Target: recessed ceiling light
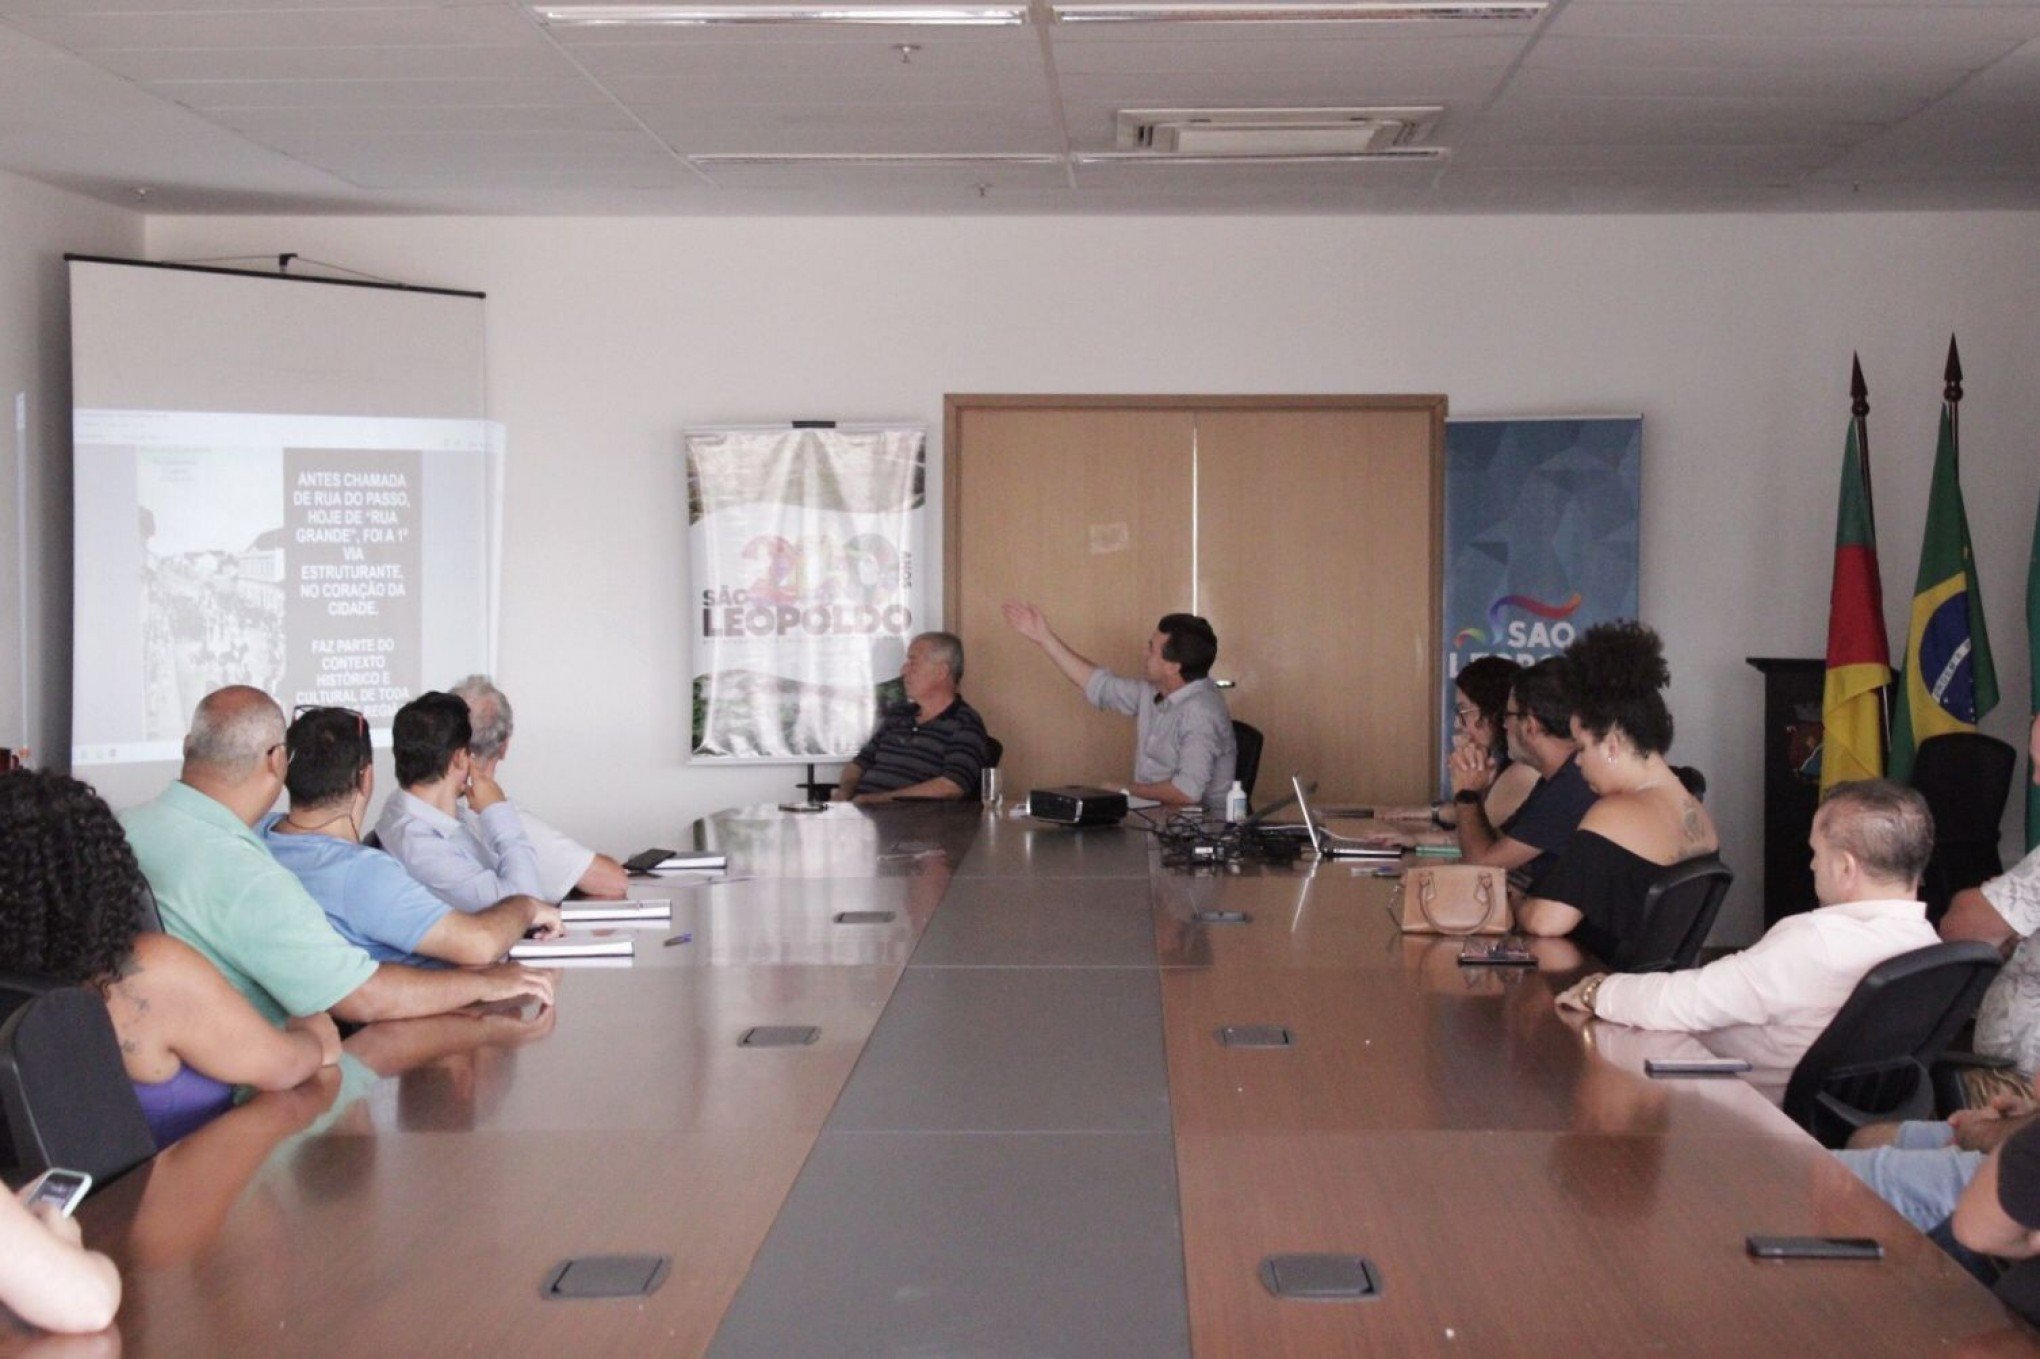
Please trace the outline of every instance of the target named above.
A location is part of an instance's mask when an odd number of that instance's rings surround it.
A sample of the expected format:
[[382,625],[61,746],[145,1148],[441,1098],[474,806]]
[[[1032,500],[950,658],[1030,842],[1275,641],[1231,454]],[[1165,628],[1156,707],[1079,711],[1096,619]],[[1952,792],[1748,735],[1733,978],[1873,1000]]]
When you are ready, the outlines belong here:
[[894,4],[852,4],[657,4],[535,5],[530,8],[536,19],[550,27],[700,26],[738,24],[846,24],[908,26],[1011,26],[1023,24],[1027,7],[1018,4],[921,6]]
[[1548,0],[1498,0],[1494,3],[1468,3],[1461,0],[1406,0],[1402,3],[1337,2],[1315,3],[1254,3],[1250,0],[1211,0],[1207,3],[1188,2],[1120,3],[1113,0],[1069,0],[1049,6],[1055,20],[1062,23],[1215,22],[1310,23],[1530,20],[1540,17],[1548,7]]

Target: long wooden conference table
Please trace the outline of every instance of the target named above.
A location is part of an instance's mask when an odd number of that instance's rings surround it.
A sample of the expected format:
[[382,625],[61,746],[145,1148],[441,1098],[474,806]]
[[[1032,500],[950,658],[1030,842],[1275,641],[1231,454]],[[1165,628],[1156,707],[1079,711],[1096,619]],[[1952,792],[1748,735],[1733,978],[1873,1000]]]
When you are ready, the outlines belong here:
[[[128,1285],[115,1339],[0,1338],[0,1354],[255,1355],[1212,1356],[2034,1353],[2036,1337],[1746,1083],[1645,1078],[1643,1058],[1695,1051],[1694,1040],[1562,1019],[1551,1000],[1587,963],[1560,940],[1544,944],[1538,970],[1461,969],[1456,941],[1399,936],[1386,913],[1390,884],[1346,863],[1188,872],[1163,870],[1143,830],[1056,828],[972,808],[919,805],[798,815],[747,807],[698,822],[684,842],[728,851],[729,881],[638,889],[674,901],[671,927],[636,930],[631,964],[565,970],[554,1011],[385,1023],[352,1036],[343,1068],[296,1092],[258,1097],[94,1196],[79,1212],[89,1242],[115,1256]],[[1276,1297],[1261,1277],[1267,1257],[1325,1252],[1366,1257],[1380,1296],[1345,1302]],[[669,1256],[671,1270],[648,1296],[549,1299],[544,1286],[569,1258]],[[1888,1253],[1876,1263],[1758,1263],[1743,1251],[1751,1233],[1875,1236]],[[1219,1031],[1240,1029],[1286,1045],[1224,1045]]]

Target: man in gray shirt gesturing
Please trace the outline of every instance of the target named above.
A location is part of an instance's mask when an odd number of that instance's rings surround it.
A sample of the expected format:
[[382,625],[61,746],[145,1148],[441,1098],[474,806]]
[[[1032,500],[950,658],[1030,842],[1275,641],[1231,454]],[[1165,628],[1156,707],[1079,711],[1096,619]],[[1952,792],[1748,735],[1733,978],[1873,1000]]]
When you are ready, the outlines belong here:
[[1206,619],[1178,612],[1164,616],[1147,643],[1140,680],[1120,677],[1074,652],[1052,631],[1042,611],[1032,602],[1007,602],[1001,611],[1017,632],[1037,644],[1095,707],[1137,717],[1137,744],[1130,793],[1173,807],[1199,807],[1221,815],[1236,768],[1237,746],[1226,702],[1207,675],[1217,655],[1217,637]]

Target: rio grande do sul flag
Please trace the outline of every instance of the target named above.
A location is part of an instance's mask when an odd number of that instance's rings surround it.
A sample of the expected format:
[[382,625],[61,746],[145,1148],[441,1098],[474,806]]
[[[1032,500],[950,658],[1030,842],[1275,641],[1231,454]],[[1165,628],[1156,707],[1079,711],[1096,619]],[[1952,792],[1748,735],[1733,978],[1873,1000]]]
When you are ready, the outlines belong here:
[[1821,759],[1821,792],[1843,783],[1879,777],[1884,771],[1884,739],[1881,691],[1892,682],[1874,526],[1868,492],[1861,419],[1851,419],[1847,436],[1838,512],[1823,699],[1824,740]]

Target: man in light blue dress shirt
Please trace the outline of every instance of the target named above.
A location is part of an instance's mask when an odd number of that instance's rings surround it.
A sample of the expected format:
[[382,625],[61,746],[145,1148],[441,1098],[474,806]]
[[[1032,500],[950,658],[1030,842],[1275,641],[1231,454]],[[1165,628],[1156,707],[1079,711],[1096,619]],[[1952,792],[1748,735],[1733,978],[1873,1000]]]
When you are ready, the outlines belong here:
[[1201,806],[1207,813],[1222,814],[1236,768],[1237,744],[1225,700],[1207,675],[1218,653],[1215,633],[1204,618],[1182,613],[1164,615],[1148,640],[1140,680],[1117,676],[1073,651],[1053,632],[1041,610],[1033,603],[1009,602],[1002,607],[1006,619],[1021,635],[1036,643],[1095,707],[1136,717],[1137,737],[1133,776],[1126,791],[1173,808]]
[[[392,742],[398,790],[388,799],[376,828],[381,844],[415,878],[451,907],[466,912],[486,910],[510,895],[542,897],[537,854],[499,783],[474,769],[469,747],[472,731],[468,706],[459,696],[429,691],[398,710],[392,722]],[[457,817],[462,796],[475,815],[472,829]]]

